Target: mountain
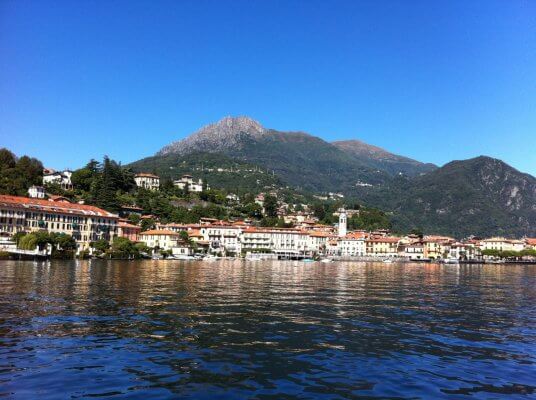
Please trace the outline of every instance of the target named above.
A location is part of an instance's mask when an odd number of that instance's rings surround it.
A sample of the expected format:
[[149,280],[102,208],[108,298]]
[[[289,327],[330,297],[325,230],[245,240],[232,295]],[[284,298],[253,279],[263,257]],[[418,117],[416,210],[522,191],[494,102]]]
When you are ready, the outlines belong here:
[[354,157],[369,167],[384,171],[392,175],[403,174],[410,176],[415,176],[429,172],[436,169],[436,165],[429,163],[423,163],[413,159],[391,153],[379,147],[368,144],[358,140],[333,141],[332,144],[341,150]]
[[400,229],[420,228],[425,231],[464,237],[472,234],[479,236],[502,235],[514,237],[532,236],[536,235],[536,178],[517,170],[500,160],[483,156],[471,159],[451,162],[442,167],[414,179],[401,179],[376,193],[368,195],[369,201],[376,201],[394,212],[395,225]]
[[[308,191],[319,192],[351,190],[357,184],[380,185],[391,179],[389,174],[377,168],[372,168],[333,145],[319,138],[303,132],[284,132],[265,128],[255,121],[247,117],[227,117],[215,123],[204,127],[184,139],[172,143],[162,148],[152,159],[175,156],[178,161],[200,153],[220,154],[242,162],[254,164],[277,175],[287,184]],[[130,165],[136,171],[140,166],[147,163],[145,159]]]

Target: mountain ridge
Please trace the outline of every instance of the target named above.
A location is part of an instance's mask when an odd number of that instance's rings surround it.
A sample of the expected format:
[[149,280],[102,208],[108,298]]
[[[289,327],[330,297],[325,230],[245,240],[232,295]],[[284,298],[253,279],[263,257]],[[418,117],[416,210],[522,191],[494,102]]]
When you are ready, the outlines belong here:
[[377,146],[371,145],[357,139],[350,139],[331,142],[334,145],[347,153],[367,162],[367,165],[384,170],[393,175],[401,173],[406,175],[413,176],[428,172],[437,168],[437,165],[430,163],[425,163],[403,156],[395,154]]

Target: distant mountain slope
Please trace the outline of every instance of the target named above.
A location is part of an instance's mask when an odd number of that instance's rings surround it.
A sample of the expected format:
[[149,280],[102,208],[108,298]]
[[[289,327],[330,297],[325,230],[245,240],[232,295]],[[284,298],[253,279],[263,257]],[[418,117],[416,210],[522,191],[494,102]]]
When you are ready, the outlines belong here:
[[358,140],[332,141],[333,145],[350,155],[354,157],[367,166],[381,170],[393,175],[401,173],[410,176],[415,176],[432,171],[438,167],[434,164],[424,163],[402,156],[391,153],[379,147],[368,144]]
[[391,208],[396,216],[396,225],[400,228],[420,227],[429,232],[443,233],[461,237],[473,234],[482,236],[497,235],[515,236],[519,237],[536,235],[536,179],[532,176],[518,171],[502,161],[488,157],[482,156],[468,160],[453,161],[438,169],[420,177],[408,181],[401,180],[387,188],[383,188],[383,195],[374,194],[377,202],[383,196],[385,207]]
[[211,188],[225,189],[240,195],[246,192],[258,192],[263,190],[267,187],[280,187],[284,185],[278,176],[261,169],[255,165],[230,158],[220,153],[204,153],[182,155],[171,153],[165,155],[148,157],[128,165],[134,172],[155,172],[163,179],[176,179],[185,174],[189,174],[208,183]]

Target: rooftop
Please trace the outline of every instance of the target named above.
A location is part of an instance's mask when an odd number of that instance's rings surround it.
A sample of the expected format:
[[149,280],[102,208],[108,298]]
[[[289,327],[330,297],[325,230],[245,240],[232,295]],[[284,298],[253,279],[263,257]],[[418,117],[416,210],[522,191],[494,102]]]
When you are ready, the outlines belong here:
[[20,196],[0,195],[0,206],[5,206],[35,211],[72,214],[87,216],[94,216],[112,218],[118,219],[118,216],[107,211],[94,206],[78,204],[66,202],[58,202],[41,199],[30,198]]
[[168,230],[150,230],[142,232],[141,231],[140,235],[163,235],[178,236],[180,235],[176,232]]

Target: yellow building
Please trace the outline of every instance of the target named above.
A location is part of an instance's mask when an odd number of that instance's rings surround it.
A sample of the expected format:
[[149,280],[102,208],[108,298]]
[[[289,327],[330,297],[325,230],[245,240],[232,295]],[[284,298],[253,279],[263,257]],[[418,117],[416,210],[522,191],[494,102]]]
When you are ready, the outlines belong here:
[[400,238],[396,237],[384,236],[382,237],[377,237],[368,239],[365,241],[366,245],[366,256],[391,257],[398,257],[398,245]]

